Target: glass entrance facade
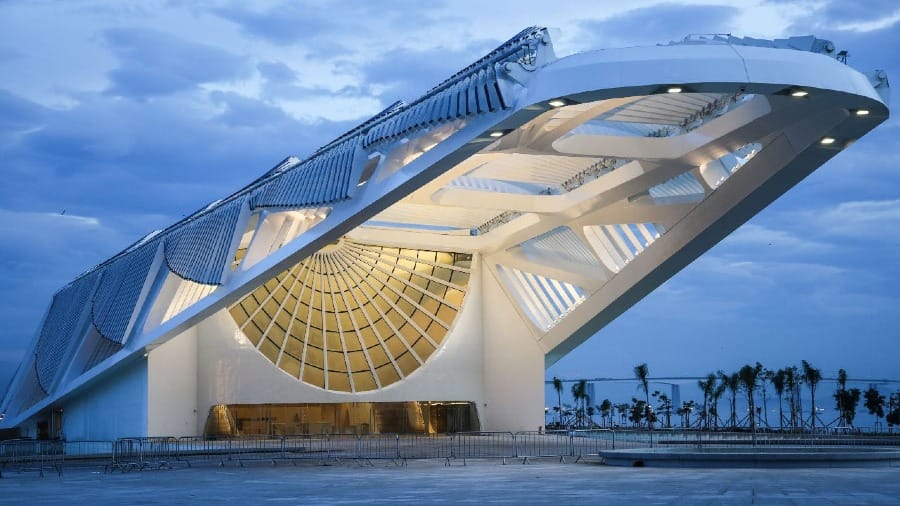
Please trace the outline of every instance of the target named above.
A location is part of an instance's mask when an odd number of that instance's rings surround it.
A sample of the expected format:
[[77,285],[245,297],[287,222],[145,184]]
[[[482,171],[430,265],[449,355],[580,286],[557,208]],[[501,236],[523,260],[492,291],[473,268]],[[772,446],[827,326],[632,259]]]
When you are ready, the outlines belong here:
[[300,434],[444,433],[470,431],[476,431],[480,428],[475,403],[462,401],[409,401],[411,402],[266,404],[246,404],[216,405],[211,407],[206,423],[205,436],[209,438],[220,438],[251,435],[263,435],[274,436]]

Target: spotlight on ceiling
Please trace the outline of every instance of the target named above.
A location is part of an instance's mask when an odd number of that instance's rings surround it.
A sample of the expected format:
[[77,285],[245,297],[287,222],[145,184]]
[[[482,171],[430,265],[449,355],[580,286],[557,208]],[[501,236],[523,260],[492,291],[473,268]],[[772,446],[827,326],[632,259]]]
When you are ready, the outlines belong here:
[[799,98],[808,96],[808,92],[804,90],[801,90],[797,89],[799,90],[794,90],[789,94],[793,97]]
[[672,86],[667,89],[667,93],[680,93],[684,90],[680,87],[676,86]]
[[859,109],[855,111],[855,115],[858,116],[865,116],[869,115],[870,111],[866,109]]
[[836,139],[832,137],[823,137],[820,141],[821,146],[822,145],[831,145],[835,143]]
[[489,136],[493,138],[497,138],[501,137],[506,134],[505,133],[504,131],[498,130],[499,131],[494,131],[490,132]]
[[555,100],[550,100],[547,104],[551,107],[556,108],[561,107],[566,105],[566,101],[562,99],[553,99]]

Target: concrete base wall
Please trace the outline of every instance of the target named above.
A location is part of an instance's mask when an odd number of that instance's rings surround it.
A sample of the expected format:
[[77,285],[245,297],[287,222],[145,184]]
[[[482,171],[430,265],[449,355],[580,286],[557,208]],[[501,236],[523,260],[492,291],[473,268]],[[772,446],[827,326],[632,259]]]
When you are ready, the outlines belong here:
[[103,379],[67,401],[63,406],[62,421],[62,429],[64,437],[69,440],[103,440],[107,441],[122,437],[142,436],[147,433],[147,361],[140,358],[103,378]]
[[[190,436],[197,435],[198,420],[197,399],[197,370],[198,366],[197,345],[197,329],[194,327],[149,352],[147,360],[148,368],[148,407],[147,432],[149,436]],[[205,419],[205,412],[201,418]]]

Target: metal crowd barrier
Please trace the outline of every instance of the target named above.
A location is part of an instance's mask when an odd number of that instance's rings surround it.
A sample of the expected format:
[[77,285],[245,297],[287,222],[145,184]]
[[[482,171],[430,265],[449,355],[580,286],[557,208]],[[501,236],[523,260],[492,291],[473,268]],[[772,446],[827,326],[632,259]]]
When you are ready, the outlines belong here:
[[303,434],[276,436],[249,436],[218,440],[188,437],[121,438],[112,443],[96,442],[63,442],[20,440],[0,443],[0,471],[11,469],[44,471],[52,468],[61,474],[65,454],[79,455],[83,458],[96,457],[106,451],[111,460],[106,469],[126,471],[149,468],[170,468],[175,463],[185,464],[202,463],[224,465],[231,462],[241,465],[253,461],[270,462],[274,465],[280,462],[351,460],[366,462],[373,460],[391,460],[404,464],[409,459],[445,459],[448,466],[454,458],[461,460],[485,458],[520,459],[525,463],[531,458],[581,458],[598,455],[607,450],[671,446],[724,447],[822,445],[900,445],[900,438],[869,436],[760,432],[755,435],[747,432],[709,432],[679,429],[633,430],[592,429],[588,430],[500,432],[463,432],[448,434],[378,434],[356,435]]
[[37,471],[42,478],[45,471],[54,471],[61,476],[65,455],[64,441],[24,440],[10,440],[0,442],[0,478],[4,477],[3,472],[8,469],[20,472]]
[[468,458],[500,458],[504,459],[517,457],[516,450],[515,435],[510,432],[460,432],[452,435],[452,458],[459,458],[464,460]]

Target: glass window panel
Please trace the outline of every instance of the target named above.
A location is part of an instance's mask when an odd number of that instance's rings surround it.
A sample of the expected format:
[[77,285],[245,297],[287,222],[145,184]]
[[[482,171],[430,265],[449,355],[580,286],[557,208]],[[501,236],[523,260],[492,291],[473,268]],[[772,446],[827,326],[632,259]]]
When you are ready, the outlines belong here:
[[456,285],[463,287],[467,286],[469,278],[469,273],[458,271],[454,271],[451,280]]
[[362,348],[359,337],[356,332],[349,332],[343,334],[344,343],[345,347],[348,352],[356,351],[360,351]]
[[438,298],[442,299],[445,295],[447,288],[446,286],[436,281],[430,281],[428,286],[427,291],[433,294]]
[[349,392],[350,390],[350,379],[347,373],[333,372],[329,371],[328,376],[328,386],[329,390]]
[[272,325],[269,329],[266,335],[268,339],[272,341],[275,345],[281,348],[286,334],[281,328],[276,325]]
[[354,386],[356,391],[366,391],[375,390],[377,387],[374,377],[371,372],[366,371],[364,372],[357,372],[353,373]]
[[337,324],[337,319],[335,313],[325,313],[324,318],[325,316],[325,329],[330,330],[328,331],[333,331],[338,329]]
[[264,339],[260,345],[259,349],[272,363],[276,362],[277,358],[280,348],[267,339]]
[[393,332],[386,322],[382,319],[375,323],[375,328],[378,334],[384,339],[388,338],[388,337],[393,335]]
[[422,338],[417,341],[412,347],[423,361],[428,359],[435,349],[426,339]]
[[381,345],[378,345],[368,349],[369,356],[372,361],[373,367],[377,368],[389,363],[390,362],[388,357]]
[[285,286],[279,286],[273,293],[273,298],[278,301],[283,301],[286,297],[288,295],[288,291],[283,287]]
[[328,331],[325,335],[326,335],[326,339],[327,349],[333,351],[342,351],[341,339],[341,335],[337,332]]
[[295,377],[299,377],[300,373],[300,362],[294,358],[289,355],[285,354],[280,358],[279,367],[286,372]]
[[396,358],[403,353],[407,351],[405,347],[398,337],[393,336],[388,339],[384,341],[388,349],[392,356]]
[[278,277],[274,278],[273,278],[268,281],[263,285],[266,289],[266,291],[270,293],[275,290],[280,283],[280,279]]
[[434,277],[446,281],[450,279],[452,272],[450,269],[442,267],[436,267],[434,273]]
[[334,302],[334,298],[331,293],[326,291],[323,296],[324,311],[329,314],[335,312]]
[[292,338],[287,340],[284,348],[284,352],[290,354],[299,359],[302,355],[302,351],[303,343],[299,340]]
[[320,369],[324,369],[323,357],[323,353],[320,349],[310,346],[308,346],[306,350],[305,362],[307,366],[311,365]]
[[239,327],[242,326],[248,317],[245,311],[241,305],[235,305],[228,310]]
[[323,329],[322,317],[322,313],[318,308],[314,308],[309,317],[309,322],[310,326],[319,329]]
[[442,305],[439,310],[437,315],[438,319],[439,319],[448,325],[452,323],[456,315],[456,310],[446,305]]
[[458,307],[461,307],[463,298],[463,292],[455,289],[448,289],[444,300]]
[[378,342],[372,327],[366,327],[361,329],[359,333],[360,337],[362,338],[363,344],[366,348],[369,348],[379,343]]
[[432,315],[436,314],[440,304],[437,300],[427,296],[423,298],[420,304],[423,308],[427,310]]
[[320,349],[324,349],[323,337],[320,331],[314,329],[310,329],[308,340],[309,344]]
[[421,329],[426,329],[431,322],[432,321],[431,317],[426,314],[422,311],[417,311],[412,315],[412,319]]
[[398,329],[407,321],[405,317],[401,314],[396,311],[391,311],[386,314],[389,321],[393,324],[394,328]]
[[396,359],[397,364],[402,372],[405,377],[410,374],[418,368],[419,364],[416,360],[411,353],[407,352],[402,355]]
[[324,374],[322,370],[314,367],[310,367],[308,361],[306,365],[303,369],[303,382],[312,385],[322,388],[324,388]]
[[428,328],[427,332],[429,336],[433,341],[440,344],[448,331],[436,322],[433,322]]
[[347,354],[350,363],[351,371],[359,371],[368,370],[369,367],[364,354],[362,351],[357,351],[355,352],[351,352]]
[[399,312],[405,315],[411,315],[416,310],[412,303],[409,302],[405,299],[400,299],[397,303],[398,308]]
[[408,323],[399,329],[401,336],[405,339],[407,343],[412,343],[419,339],[421,336],[420,332],[416,330],[412,324]]
[[352,330],[354,326],[352,321],[348,312],[342,312],[337,315],[340,324],[340,328],[345,331]]
[[288,329],[290,324],[291,318],[290,314],[284,310],[280,310],[276,318],[276,322],[284,329]]
[[271,320],[263,311],[259,311],[253,318],[253,322],[262,330],[267,329],[268,325]]
[[328,363],[327,364],[328,370],[333,371],[347,372],[345,360],[345,355],[341,352],[328,351],[327,354]]
[[375,370],[380,382],[383,387],[387,386],[399,380],[400,378],[399,374],[397,373],[392,364],[387,364]]
[[251,320],[248,325],[244,327],[243,331],[246,337],[256,346],[257,346],[262,338],[263,333]]

